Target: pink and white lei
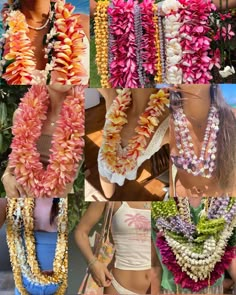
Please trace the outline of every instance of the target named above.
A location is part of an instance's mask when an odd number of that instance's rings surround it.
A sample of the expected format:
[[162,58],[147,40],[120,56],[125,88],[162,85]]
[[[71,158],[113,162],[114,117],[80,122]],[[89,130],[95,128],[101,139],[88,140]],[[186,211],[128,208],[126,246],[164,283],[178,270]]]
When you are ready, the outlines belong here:
[[84,89],[80,86],[74,86],[71,92],[64,100],[56,127],[55,133],[53,134],[51,152],[48,166],[44,170],[43,165],[40,161],[40,155],[37,149],[36,144],[41,134],[43,122],[46,118],[47,111],[49,103],[49,97],[45,86],[33,85],[21,100],[12,131],[14,136],[11,146],[12,150],[9,158],[10,167],[14,169],[14,174],[18,183],[28,192],[30,197],[50,197],[61,196],[64,192],[67,184],[71,183],[75,176],[78,166],[78,164],[82,157],[84,142],[83,138],[84,132]]

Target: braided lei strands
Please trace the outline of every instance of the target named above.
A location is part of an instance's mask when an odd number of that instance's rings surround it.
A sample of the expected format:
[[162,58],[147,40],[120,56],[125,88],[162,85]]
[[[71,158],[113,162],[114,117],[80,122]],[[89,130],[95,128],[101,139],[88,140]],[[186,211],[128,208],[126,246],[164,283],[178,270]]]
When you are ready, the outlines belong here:
[[113,102],[106,116],[106,124],[103,135],[103,142],[101,152],[101,156],[111,171],[123,175],[128,171],[132,170],[137,164],[137,159],[147,147],[149,141],[148,140],[153,132],[154,132],[159,123],[159,117],[165,112],[165,108],[169,101],[168,98],[169,94],[161,90],[158,91],[150,96],[147,108],[145,110],[140,116],[138,121],[138,125],[135,129],[135,134],[129,141],[128,145],[122,149],[121,144],[121,131],[123,127],[127,122],[127,116],[125,112],[131,103],[132,102],[131,91],[130,89],[125,89],[121,90],[117,89],[118,95]]
[[179,198],[176,201],[172,198],[165,202],[153,202],[152,216],[156,221],[156,226],[159,231],[157,235],[157,245],[162,256],[162,261],[173,275],[176,284],[188,289],[194,292],[198,292],[207,287],[211,286],[220,278],[235,256],[235,246],[230,246],[230,238],[235,231],[236,223],[236,199],[228,197],[221,197],[217,198],[211,198],[205,199],[204,209],[201,211],[199,221],[197,225],[192,222],[188,198]]
[[158,39],[163,36],[161,30],[163,26],[159,26],[159,19],[157,7],[153,0],[144,0],[140,5],[137,1],[131,0],[126,1],[120,0],[113,0],[109,7],[107,1],[99,0],[95,20],[96,61],[98,66],[98,71],[101,76],[101,83],[102,87],[113,87],[132,88],[143,87],[147,84],[154,81],[162,81],[161,44],[164,42]]
[[0,52],[1,58],[0,71],[2,79],[2,83],[6,83],[10,85],[17,84],[31,85],[36,84],[52,84],[56,83],[63,84],[72,84],[77,85],[84,84],[83,80],[87,78],[87,73],[82,63],[86,47],[83,41],[84,35],[82,28],[79,22],[79,15],[72,15],[74,8],[71,4],[65,3],[65,0],[58,0],[56,1],[51,1],[51,8],[49,16],[50,24],[49,32],[45,37],[44,43],[45,47],[45,56],[48,60],[45,70],[39,72],[36,68],[36,61],[32,47],[31,41],[28,36],[29,30],[24,14],[19,9],[19,1],[15,1],[13,5],[5,4],[2,13],[4,28],[6,32],[1,40],[1,48]]
[[21,100],[12,130],[14,137],[11,145],[12,151],[9,158],[9,164],[14,170],[14,174],[18,183],[24,187],[30,197],[52,197],[61,196],[64,192],[67,184],[71,183],[74,179],[79,163],[82,157],[84,142],[83,138],[84,132],[84,90],[82,86],[74,86],[70,94],[67,95],[62,106],[58,121],[56,123],[56,128],[52,138],[52,144],[48,167],[44,170],[43,165],[40,161],[40,154],[38,153],[36,144],[41,134],[43,122],[46,118],[49,100],[46,86],[34,85],[30,89]]
[[67,246],[67,199],[61,198],[59,202],[59,211],[57,219],[58,229],[57,245],[53,265],[53,274],[50,276],[41,272],[37,259],[36,254],[34,234],[34,219],[33,215],[34,209],[34,198],[21,198],[17,199],[8,199],[7,216],[7,240],[14,277],[16,287],[22,295],[28,295],[28,293],[25,289],[22,282],[22,275],[31,282],[37,285],[42,285],[59,284],[59,287],[55,295],[64,295],[67,287],[67,274],[68,270],[67,259],[67,255],[68,251]]

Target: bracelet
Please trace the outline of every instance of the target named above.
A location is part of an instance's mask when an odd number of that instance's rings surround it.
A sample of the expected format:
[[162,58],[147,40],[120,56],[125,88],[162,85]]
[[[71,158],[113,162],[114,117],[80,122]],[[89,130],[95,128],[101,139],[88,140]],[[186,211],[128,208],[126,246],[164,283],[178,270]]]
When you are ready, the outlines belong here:
[[3,182],[4,177],[8,175],[12,175],[12,173],[11,172],[7,172],[3,174],[1,178],[1,182]]
[[88,264],[88,268],[89,268],[97,261],[98,261],[97,257],[95,257],[91,260],[90,261]]

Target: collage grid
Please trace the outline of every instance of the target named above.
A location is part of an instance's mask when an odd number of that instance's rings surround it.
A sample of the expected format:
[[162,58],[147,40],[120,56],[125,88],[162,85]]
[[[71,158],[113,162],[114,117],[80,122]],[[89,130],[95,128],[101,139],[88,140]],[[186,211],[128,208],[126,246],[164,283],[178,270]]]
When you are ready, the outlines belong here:
[[0,295],[117,294],[236,294],[236,33],[236,0],[127,0],[0,0],[0,162]]

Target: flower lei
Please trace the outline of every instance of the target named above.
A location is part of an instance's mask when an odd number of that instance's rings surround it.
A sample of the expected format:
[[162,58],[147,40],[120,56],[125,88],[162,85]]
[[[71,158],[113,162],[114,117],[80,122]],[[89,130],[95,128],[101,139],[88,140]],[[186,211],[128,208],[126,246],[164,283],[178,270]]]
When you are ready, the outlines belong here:
[[6,31],[1,42],[2,47],[0,51],[1,57],[1,75],[7,84],[22,84],[26,85],[35,84],[53,84],[53,83],[78,85],[82,83],[82,78],[87,76],[86,71],[82,64],[82,59],[85,53],[86,48],[83,42],[84,34],[78,21],[78,15],[72,15],[74,8],[71,4],[65,4],[65,0],[59,0],[55,1],[51,1],[51,11],[49,16],[50,20],[50,31],[45,37],[45,56],[48,60],[45,70],[38,74],[36,68],[36,62],[34,54],[31,48],[31,41],[27,35],[29,30],[24,14],[20,12],[18,0],[13,5],[5,4],[2,13],[4,27]]
[[[20,198],[18,199],[8,199],[7,216],[7,240],[14,277],[16,287],[22,295],[27,295],[28,293],[23,286],[22,275],[32,282],[32,283],[44,285],[55,284],[59,284],[59,288],[55,294],[60,295],[64,294],[67,287],[67,271],[68,267],[67,262],[67,199],[61,198],[59,202],[59,213],[57,218],[58,228],[58,234],[57,243],[53,267],[53,273],[51,277],[41,272],[36,256],[35,241],[33,232],[34,230],[34,220],[33,216],[34,206],[34,198]],[[22,235],[22,225],[24,230],[24,239]]]
[[156,225],[159,231],[157,239],[157,245],[162,256],[162,261],[172,273],[176,284],[178,284],[183,288],[187,288],[195,292],[212,285],[220,278],[235,256],[235,245],[232,247],[229,242],[232,235],[235,231],[236,223],[236,199],[228,197],[221,197],[219,198],[206,198],[204,204],[204,208],[200,214],[200,218],[197,226],[192,222],[188,200],[188,198],[180,198],[176,201],[172,198],[165,202],[153,202],[152,212],[152,216],[156,221]]
[[166,82],[174,84],[178,83],[197,83],[202,84],[209,83],[214,79],[211,72],[215,68],[220,69],[222,65],[224,69],[218,72],[222,77],[226,77],[235,73],[235,70],[232,65],[225,65],[225,57],[230,50],[230,46],[229,42],[235,34],[232,30],[230,22],[232,18],[232,14],[227,11],[225,14],[216,11],[215,5],[209,0],[165,0],[162,6],[162,8],[165,13],[165,32],[166,54],[166,69],[167,73]]
[[159,117],[164,113],[166,104],[168,104],[168,94],[161,90],[160,89],[157,93],[151,94],[146,110],[141,114],[138,121],[138,125],[135,129],[135,135],[130,139],[128,144],[125,148],[121,149],[121,131],[123,127],[127,122],[127,116],[125,112],[131,103],[132,102],[131,91],[130,89],[117,90],[118,95],[115,99],[106,116],[106,123],[103,135],[103,142],[101,150],[101,156],[111,171],[123,175],[128,171],[133,169],[135,167],[138,158],[146,148],[148,144],[148,139],[155,130],[159,123],[158,117]]
[[72,92],[68,94],[63,103],[55,131],[52,140],[51,154],[49,159],[49,163],[45,171],[43,165],[40,161],[40,155],[37,150],[36,143],[41,134],[42,125],[46,117],[49,101],[49,97],[45,86],[33,85],[22,99],[15,119],[15,123],[12,130],[14,137],[11,145],[12,151],[9,158],[11,167],[14,168],[14,172],[17,182],[24,187],[29,194],[34,197],[46,197],[59,196],[63,194],[67,184],[72,182],[76,173],[78,167],[78,163],[82,157],[84,142],[83,138],[84,132],[84,91],[82,86],[74,86]]
[[[121,0],[113,0],[111,4],[103,0],[98,1],[98,7],[95,18],[95,33],[96,55],[96,60],[98,67],[98,72],[101,76],[101,83],[102,87],[121,87],[132,88],[143,87],[152,80],[161,81],[162,72],[162,68],[160,49],[161,26],[158,26],[159,15],[157,13],[157,8],[153,0],[145,0],[140,4],[134,0],[125,1]],[[101,42],[101,36],[104,38]]]
[[98,70],[98,74],[100,75],[101,79],[101,84],[103,88],[110,88],[109,82],[107,65],[108,63],[108,17],[107,12],[106,14],[109,5],[109,1],[98,1],[97,4],[94,21],[95,22],[94,27],[95,34],[96,38],[96,62]]

